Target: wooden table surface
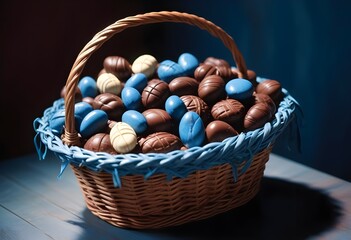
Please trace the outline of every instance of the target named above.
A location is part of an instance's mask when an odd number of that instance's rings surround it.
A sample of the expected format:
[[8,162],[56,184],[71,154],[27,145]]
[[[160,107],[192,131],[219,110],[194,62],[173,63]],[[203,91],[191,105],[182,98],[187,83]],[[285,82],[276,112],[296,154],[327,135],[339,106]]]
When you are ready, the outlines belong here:
[[40,162],[34,153],[20,158],[5,160],[0,163],[0,240],[43,239],[71,240],[100,239],[140,239],[144,240],[153,239],[296,239],[351,239],[351,183],[342,180],[294,162],[272,154],[267,165],[260,192],[256,198],[246,205],[239,208],[209,219],[176,227],[157,230],[134,230],[122,229],[111,225],[94,216],[86,207],[77,182],[70,168],[66,169],[61,179],[57,179],[60,167],[59,160],[52,155]]

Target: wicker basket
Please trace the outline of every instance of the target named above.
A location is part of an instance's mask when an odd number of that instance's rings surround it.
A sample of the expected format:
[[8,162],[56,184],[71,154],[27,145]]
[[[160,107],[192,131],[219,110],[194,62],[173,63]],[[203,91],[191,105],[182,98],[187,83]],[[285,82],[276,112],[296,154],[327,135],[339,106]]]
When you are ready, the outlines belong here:
[[[290,123],[292,119],[296,119],[297,102],[283,89],[285,96],[280,104],[273,121],[266,123],[264,127],[229,138],[221,142],[211,143],[201,147],[194,147],[184,151],[179,150],[162,154],[134,154],[112,155],[106,153],[89,151],[79,147],[79,140],[74,121],[74,91],[86,62],[93,53],[105,42],[114,35],[130,27],[146,24],[162,22],[176,22],[185,23],[196,26],[207,31],[214,36],[219,38],[232,54],[235,61],[241,77],[246,78],[246,66],[243,58],[232,38],[220,28],[207,20],[194,15],[176,12],[155,12],[125,18],[114,23],[95,35],[79,54],[71,70],[66,84],[67,94],[65,100],[60,99],[44,112],[44,117],[34,120],[34,127],[37,133],[34,141],[41,159],[45,158],[47,149],[53,151],[62,162],[60,175],[69,164],[71,166],[80,184],[87,206],[93,214],[110,223],[119,227],[143,229],[148,228],[158,228],[178,225],[197,220],[207,218],[240,206],[251,200],[258,192],[266,163],[275,140]],[[64,108],[66,113],[65,133],[62,139],[54,135],[49,127],[50,118],[54,113]]]

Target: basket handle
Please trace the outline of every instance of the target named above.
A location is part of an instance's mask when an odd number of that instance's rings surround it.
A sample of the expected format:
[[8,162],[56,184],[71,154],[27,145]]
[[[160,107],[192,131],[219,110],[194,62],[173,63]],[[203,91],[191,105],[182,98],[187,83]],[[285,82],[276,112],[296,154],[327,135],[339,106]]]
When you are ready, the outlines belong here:
[[70,146],[73,145],[80,145],[78,134],[75,128],[74,109],[74,97],[79,78],[87,61],[93,53],[97,50],[108,40],[115,34],[121,32],[126,29],[132,27],[154,23],[165,22],[171,22],[184,23],[196,26],[208,32],[215,37],[219,38],[222,42],[231,52],[239,73],[239,77],[246,78],[247,76],[247,70],[245,62],[233,39],[222,29],[211,22],[201,17],[192,14],[170,11],[162,11],[160,12],[153,12],[127,17],[117,21],[96,34],[85,46],[78,55],[72,67],[66,83],[65,112],[65,132],[62,139],[64,143]]

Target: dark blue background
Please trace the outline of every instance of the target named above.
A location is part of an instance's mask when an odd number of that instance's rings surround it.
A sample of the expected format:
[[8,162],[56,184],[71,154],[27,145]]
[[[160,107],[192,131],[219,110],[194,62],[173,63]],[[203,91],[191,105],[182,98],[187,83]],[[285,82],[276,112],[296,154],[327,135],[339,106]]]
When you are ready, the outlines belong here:
[[[350,58],[351,50],[351,1],[333,0],[297,0],[197,1],[117,1],[113,0],[101,1],[59,1],[52,3],[42,0],[31,2],[15,0],[0,3],[0,26],[4,36],[0,39],[1,53],[0,77],[1,85],[1,107],[3,111],[1,120],[2,134],[0,141],[0,158],[6,158],[35,151],[31,140],[34,134],[31,124],[35,117],[41,116],[45,108],[49,107],[58,96],[78,53],[94,34],[113,22],[124,17],[149,11],[166,10],[177,10],[196,14],[214,22],[225,30],[234,38],[246,61],[248,68],[254,70],[260,76],[279,80],[300,103],[304,112],[304,121],[301,129],[302,139],[302,154],[287,151],[282,141],[278,143],[274,151],[297,161],[351,181],[349,148],[351,132],[350,96],[351,83],[350,74],[351,62]],[[187,51],[194,53],[201,61],[208,56],[224,58],[234,64],[228,51],[219,41],[203,31],[190,26],[184,26],[180,24],[158,24],[129,30],[112,39],[92,57],[86,67],[85,74],[96,74],[101,69],[103,58],[111,54],[117,54],[132,59],[145,52],[151,53],[159,59],[176,59],[180,53]]]

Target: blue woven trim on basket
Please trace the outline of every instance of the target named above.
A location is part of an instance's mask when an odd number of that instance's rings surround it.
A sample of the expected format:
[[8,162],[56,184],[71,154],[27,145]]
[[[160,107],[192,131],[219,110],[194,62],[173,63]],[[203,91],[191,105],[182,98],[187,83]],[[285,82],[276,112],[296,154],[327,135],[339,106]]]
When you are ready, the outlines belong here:
[[[45,110],[42,118],[37,118],[34,122],[34,128],[36,132],[34,139],[34,143],[40,159],[44,159],[48,150],[52,151],[61,161],[61,169],[59,175],[60,176],[69,163],[79,167],[84,167],[97,172],[103,171],[111,174],[116,187],[121,187],[121,182],[120,177],[130,174],[141,174],[146,179],[155,174],[162,173],[167,175],[167,179],[171,179],[174,177],[185,177],[198,170],[205,170],[222,164],[229,163],[232,167],[233,177],[235,180],[250,167],[254,155],[272,145],[278,136],[285,130],[287,126],[292,127],[299,128],[298,122],[301,116],[301,112],[298,102],[284,89],[285,96],[280,104],[273,120],[267,123],[262,127],[252,131],[240,133],[239,135],[226,139],[222,142],[209,143],[202,147],[194,147],[184,151],[178,150],[167,153],[130,154],[112,155],[102,152],[94,152],[75,146],[69,147],[63,144],[62,140],[51,131],[49,124],[51,118],[55,112],[64,108],[64,100],[60,99],[54,102],[52,107]],[[244,165],[239,172],[240,165]],[[294,121],[294,125],[289,123]]]

